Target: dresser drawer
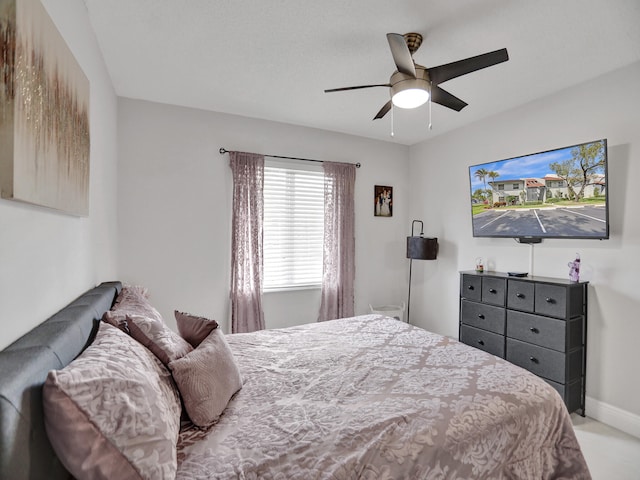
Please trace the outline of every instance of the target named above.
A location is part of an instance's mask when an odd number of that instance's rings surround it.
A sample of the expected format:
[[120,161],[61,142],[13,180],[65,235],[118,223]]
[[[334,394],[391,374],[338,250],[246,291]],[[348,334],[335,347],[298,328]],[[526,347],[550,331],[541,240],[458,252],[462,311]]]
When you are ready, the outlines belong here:
[[530,312],[534,312],[534,284],[530,282],[526,282],[513,280],[509,280],[507,290],[507,307],[513,309]]
[[501,278],[483,277],[482,280],[482,302],[485,303],[498,306],[505,306],[506,286],[506,280]]
[[477,303],[466,300],[461,300],[461,323],[487,330],[502,335],[505,333],[505,318],[506,316],[504,308]]
[[566,288],[559,286],[544,284],[535,284],[535,312],[538,313],[559,318],[565,318],[567,310],[566,306],[567,296]]
[[530,343],[562,352],[566,351],[566,334],[567,326],[565,321],[540,316],[536,315],[508,310],[507,313],[507,326],[506,328],[507,336]]
[[492,333],[479,329],[465,325],[461,325],[460,330],[460,341],[468,345],[478,348],[503,359],[505,350],[504,343],[504,336]]
[[482,282],[482,277],[478,276],[464,274],[461,276],[460,295],[461,297],[476,301],[480,301],[482,292],[481,288]]
[[565,354],[549,349],[531,344],[525,343],[511,338],[507,338],[506,345],[506,359],[512,363],[524,368],[539,376],[562,384],[566,383],[565,366]]

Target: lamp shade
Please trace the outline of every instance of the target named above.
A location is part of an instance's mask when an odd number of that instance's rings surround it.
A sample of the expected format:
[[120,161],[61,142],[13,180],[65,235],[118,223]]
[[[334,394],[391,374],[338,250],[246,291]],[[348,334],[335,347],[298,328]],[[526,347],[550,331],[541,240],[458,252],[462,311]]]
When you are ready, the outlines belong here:
[[437,258],[438,244],[437,238],[427,238],[420,236],[409,236],[407,239],[407,259],[435,260]]

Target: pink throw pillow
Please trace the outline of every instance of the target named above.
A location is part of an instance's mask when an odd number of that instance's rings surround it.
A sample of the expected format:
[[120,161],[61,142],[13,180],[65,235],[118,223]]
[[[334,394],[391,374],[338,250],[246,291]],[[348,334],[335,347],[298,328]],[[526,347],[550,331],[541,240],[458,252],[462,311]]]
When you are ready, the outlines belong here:
[[230,348],[221,330],[216,328],[191,352],[179,359],[172,361],[169,366],[183,401],[188,416],[195,425],[201,427],[206,427],[216,421],[223,412],[232,396],[242,388],[242,379],[237,365]]
[[204,317],[193,315],[175,310],[174,313],[177,324],[178,330],[182,338],[186,340],[191,346],[196,347],[215,329],[219,326],[215,320],[211,320]]
[[125,324],[130,335],[156,355],[166,367],[172,361],[182,357],[193,350],[190,344],[164,324],[164,323],[155,319],[139,315],[126,315]]

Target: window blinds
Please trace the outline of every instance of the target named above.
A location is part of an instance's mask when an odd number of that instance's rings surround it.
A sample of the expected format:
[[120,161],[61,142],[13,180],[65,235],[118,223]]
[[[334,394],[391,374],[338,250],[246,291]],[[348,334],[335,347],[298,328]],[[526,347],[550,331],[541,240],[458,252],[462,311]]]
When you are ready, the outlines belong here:
[[324,175],[321,167],[309,166],[286,165],[281,162],[269,161],[265,163],[264,182],[264,216],[263,233],[264,291],[273,291],[316,287],[321,285],[322,277],[324,218]]

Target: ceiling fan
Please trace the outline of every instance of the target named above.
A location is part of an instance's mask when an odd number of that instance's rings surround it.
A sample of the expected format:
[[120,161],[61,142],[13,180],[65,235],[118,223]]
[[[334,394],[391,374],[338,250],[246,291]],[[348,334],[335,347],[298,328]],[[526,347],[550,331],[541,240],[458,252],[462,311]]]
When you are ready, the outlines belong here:
[[387,114],[393,105],[403,108],[415,108],[427,102],[431,96],[431,101],[457,111],[461,110],[468,104],[438,86],[441,83],[472,72],[507,61],[509,57],[505,48],[454,62],[430,68],[416,64],[413,59],[413,55],[418,49],[422,42],[422,35],[415,33],[400,34],[394,33],[388,33],[387,38],[397,70],[391,75],[389,83],[327,89],[325,93],[375,87],[390,87],[391,98],[377,113],[373,120],[382,118]]

